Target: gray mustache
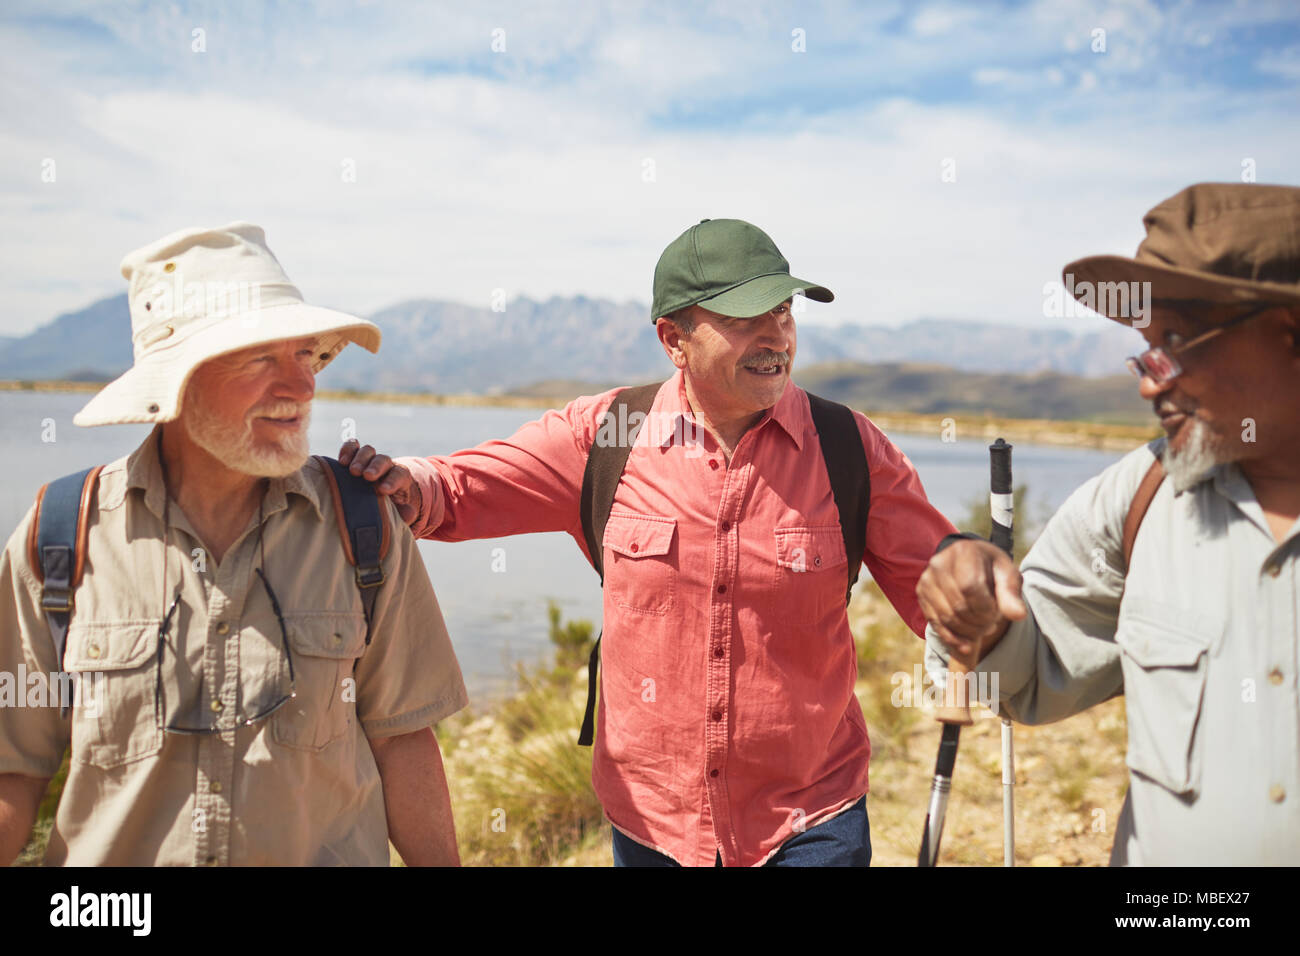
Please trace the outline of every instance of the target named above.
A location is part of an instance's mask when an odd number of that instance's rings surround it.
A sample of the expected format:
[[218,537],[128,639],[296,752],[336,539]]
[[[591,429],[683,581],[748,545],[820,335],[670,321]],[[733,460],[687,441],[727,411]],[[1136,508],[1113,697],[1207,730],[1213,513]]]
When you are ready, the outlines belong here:
[[755,356],[742,361],[742,367],[749,368],[754,368],[776,364],[782,366],[788,366],[790,362],[790,358],[788,352],[784,352],[777,353],[766,353],[765,355]]

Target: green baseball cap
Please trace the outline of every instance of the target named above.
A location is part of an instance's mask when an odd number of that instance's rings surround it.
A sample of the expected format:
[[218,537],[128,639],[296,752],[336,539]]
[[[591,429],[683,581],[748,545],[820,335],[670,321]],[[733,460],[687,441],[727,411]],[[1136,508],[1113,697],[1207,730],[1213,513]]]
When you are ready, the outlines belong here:
[[822,303],[833,301],[833,294],[826,288],[791,276],[788,263],[767,234],[749,222],[733,219],[706,219],[690,228],[667,246],[655,267],[651,322],[689,306],[698,305],[718,314],[735,317],[762,315],[798,293]]

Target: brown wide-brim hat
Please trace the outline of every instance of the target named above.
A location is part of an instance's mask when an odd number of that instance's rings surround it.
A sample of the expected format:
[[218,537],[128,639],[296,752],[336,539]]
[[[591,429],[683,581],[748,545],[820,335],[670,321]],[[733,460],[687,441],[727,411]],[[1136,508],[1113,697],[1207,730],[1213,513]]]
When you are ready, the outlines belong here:
[[1266,302],[1300,306],[1300,187],[1235,183],[1203,183],[1192,185],[1156,206],[1143,217],[1147,234],[1133,258],[1110,255],[1090,256],[1065,265],[1062,275],[1067,289],[1087,306],[1126,326],[1135,318],[1111,307],[1129,302],[1128,297],[1096,294],[1100,283],[1149,283],[1150,300],[1197,300],[1226,305]]

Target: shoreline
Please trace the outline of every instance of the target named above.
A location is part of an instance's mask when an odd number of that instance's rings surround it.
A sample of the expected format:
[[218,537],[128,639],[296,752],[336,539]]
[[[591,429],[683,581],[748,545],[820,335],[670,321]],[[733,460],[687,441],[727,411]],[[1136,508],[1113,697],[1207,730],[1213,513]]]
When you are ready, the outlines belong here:
[[[1154,421],[1148,426],[1099,423],[1081,420],[1029,419],[1007,418],[989,415],[952,414],[860,409],[883,431],[936,436],[942,436],[947,427],[964,439],[1001,437],[1013,442],[1115,451],[1130,450],[1159,436],[1161,430]],[[358,401],[371,403],[461,407],[491,407],[552,409],[561,407],[578,394],[539,396],[513,394],[487,395],[456,393],[443,394],[320,389],[315,398],[330,401]],[[107,384],[102,382],[0,380],[0,392],[96,392]]]

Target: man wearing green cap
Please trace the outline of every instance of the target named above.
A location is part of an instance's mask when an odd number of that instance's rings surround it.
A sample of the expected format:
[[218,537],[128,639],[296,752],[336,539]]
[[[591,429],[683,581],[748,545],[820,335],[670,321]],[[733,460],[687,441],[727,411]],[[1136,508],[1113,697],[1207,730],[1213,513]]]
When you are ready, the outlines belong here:
[[[910,461],[864,416],[839,407],[838,426],[815,427],[826,405],[789,381],[797,340],[790,300],[797,294],[829,303],[828,289],[792,276],[787,261],[763,230],[740,220],[704,220],[670,243],[655,269],[652,321],[677,374],[663,385],[583,397],[524,426],[511,438],[441,457],[391,460],[349,442],[340,458],[390,493],[417,535],[451,541],[544,531],[567,531],[604,577],[599,709],[592,782],[613,827],[616,865],[867,865],[871,853],[865,798],[870,747],[861,707],[855,697],[856,653],[845,610],[846,586],[863,564],[918,636],[925,627],[914,586],[935,546],[954,529],[928,502]],[[647,418],[634,435],[609,426],[631,420],[612,411],[643,395]],[[588,470],[588,460],[607,462],[610,440],[626,455],[625,463]],[[850,451],[861,461],[856,485],[844,480]],[[591,506],[606,488],[608,510]]]
[[1107,317],[1139,328],[1151,348],[1128,360],[1167,435],[1131,453],[1077,490],[1054,516],[1018,570],[1000,550],[978,540],[953,542],[936,555],[920,582],[919,596],[929,618],[928,667],[955,653],[998,675],[1004,709],[1025,724],[1056,721],[1123,692],[1126,701],[1130,785],[1115,833],[1111,863],[1133,865],[1300,865],[1300,715],[1296,677],[1300,660],[1300,348],[1300,188],[1242,184],[1198,184],[1171,197],[1145,215],[1147,235],[1134,258],[1096,255],[1065,266],[1066,283],[1081,298],[1101,283],[1145,283],[1155,306],[1142,318],[1106,307]]

